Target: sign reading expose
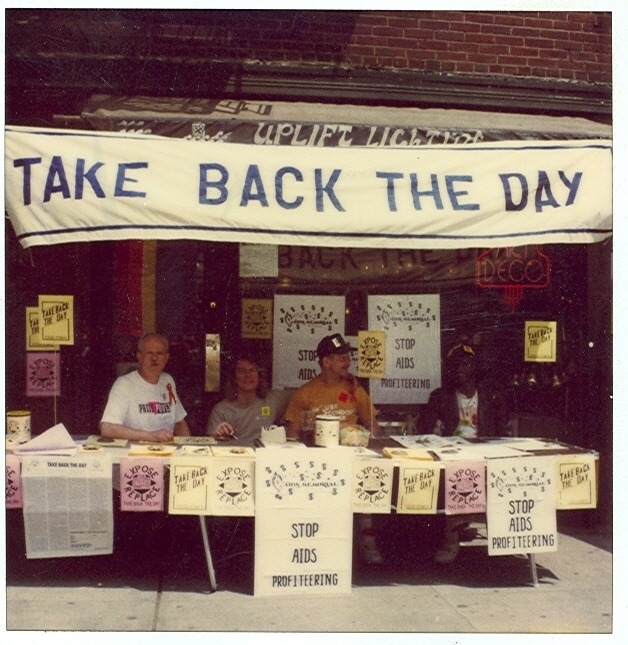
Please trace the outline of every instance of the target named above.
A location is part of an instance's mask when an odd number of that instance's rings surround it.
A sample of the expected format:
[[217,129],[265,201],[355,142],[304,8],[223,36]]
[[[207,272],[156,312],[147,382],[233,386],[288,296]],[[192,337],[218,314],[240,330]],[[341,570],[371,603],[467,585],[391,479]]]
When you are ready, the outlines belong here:
[[351,509],[351,485],[353,474],[353,451],[342,449],[295,448],[290,450],[260,449],[256,451],[255,577],[254,584],[254,596],[280,596],[302,594],[347,594],[351,592],[353,515]]

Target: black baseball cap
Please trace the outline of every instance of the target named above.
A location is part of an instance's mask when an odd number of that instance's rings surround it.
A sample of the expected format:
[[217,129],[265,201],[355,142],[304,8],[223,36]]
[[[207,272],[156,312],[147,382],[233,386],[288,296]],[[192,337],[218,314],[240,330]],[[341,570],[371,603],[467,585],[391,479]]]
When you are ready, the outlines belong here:
[[331,355],[348,353],[355,350],[355,348],[351,347],[344,339],[341,334],[335,334],[325,337],[320,341],[317,347],[317,352],[319,359]]

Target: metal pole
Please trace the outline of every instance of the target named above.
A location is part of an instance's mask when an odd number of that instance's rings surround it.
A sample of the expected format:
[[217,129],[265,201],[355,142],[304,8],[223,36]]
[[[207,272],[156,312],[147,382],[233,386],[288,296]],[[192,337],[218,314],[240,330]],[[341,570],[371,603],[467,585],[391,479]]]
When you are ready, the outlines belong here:
[[205,516],[200,515],[199,518],[205,553],[210,583],[210,587],[212,591],[217,591],[217,585],[213,563],[210,548],[205,520]]

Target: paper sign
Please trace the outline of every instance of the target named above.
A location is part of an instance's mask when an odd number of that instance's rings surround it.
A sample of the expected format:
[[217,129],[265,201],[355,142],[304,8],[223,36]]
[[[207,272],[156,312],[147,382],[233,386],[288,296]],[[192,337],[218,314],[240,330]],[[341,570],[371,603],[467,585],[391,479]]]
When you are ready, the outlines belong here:
[[391,510],[392,487],[395,462],[387,460],[355,457],[353,464],[352,507],[353,513],[372,513],[389,514]]
[[241,243],[239,249],[239,273],[240,277],[277,277],[279,272],[278,261],[278,246],[266,244],[251,244]]
[[385,378],[373,379],[370,384],[371,397],[374,404],[420,404],[427,403],[431,391],[440,386],[440,295],[410,295],[368,296],[368,329],[385,331]]
[[211,507],[212,515],[231,516],[255,516],[254,498],[255,460],[246,457],[238,459],[232,457],[214,458],[213,475],[213,489]]
[[164,461],[158,458],[140,458],[122,457],[120,461],[120,494],[122,511],[162,511],[164,504]]
[[262,448],[256,451],[255,573],[254,592],[256,596],[326,595],[347,594],[351,592],[353,516],[351,510],[351,492],[353,451],[316,448],[299,448],[288,450]]
[[585,508],[595,508],[597,504],[597,486],[595,464],[595,456],[591,454],[581,454],[556,457],[557,491],[557,508],[562,509]]
[[73,311],[74,297],[71,295],[39,295],[39,315],[41,342],[54,342],[61,345],[74,345],[74,315]]
[[21,463],[19,457],[11,454],[7,454],[5,468],[5,493],[6,509],[23,507],[21,472]]
[[557,322],[529,321],[525,321],[525,361],[532,362],[556,362],[557,326]]
[[279,389],[299,387],[317,375],[320,369],[316,352],[317,345],[323,337],[336,333],[345,334],[345,296],[312,296],[276,295],[274,301],[273,344],[273,389]]
[[25,538],[27,558],[48,558],[113,554],[112,461],[105,455],[92,455],[82,454],[74,457],[29,455],[22,456],[22,474]]
[[493,459],[487,460],[487,511],[488,555],[497,555],[534,553],[556,551],[558,547],[556,517],[556,474],[555,457],[528,457]]
[[61,392],[60,383],[60,354],[56,352],[28,352],[26,356],[26,392],[27,396],[60,396]]
[[26,307],[26,351],[49,351],[58,350],[60,346],[58,344],[50,343],[42,343],[41,338],[39,318],[39,307]]
[[169,514],[206,515],[211,514],[211,496],[213,480],[213,457],[179,456],[170,458],[169,501]]
[[363,378],[384,378],[386,374],[386,332],[382,331],[358,331],[358,377]]
[[397,513],[404,514],[435,514],[437,510],[437,505],[440,474],[440,467],[436,465],[420,465],[419,460],[405,459],[399,459],[399,477],[398,492]]
[[445,474],[445,514],[482,513],[486,511],[486,494],[485,461],[468,461],[446,462],[444,466]]
[[241,337],[248,339],[271,339],[273,327],[272,310],[272,300],[268,299],[248,299],[244,298],[242,301],[242,322]]

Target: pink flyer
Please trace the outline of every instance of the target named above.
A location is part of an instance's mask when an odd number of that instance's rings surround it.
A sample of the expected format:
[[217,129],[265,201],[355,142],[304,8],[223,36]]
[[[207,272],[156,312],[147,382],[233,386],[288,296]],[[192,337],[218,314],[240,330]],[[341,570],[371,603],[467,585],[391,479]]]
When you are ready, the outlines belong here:
[[5,479],[6,508],[23,508],[22,488],[21,477],[21,463],[18,455],[6,454]]
[[486,486],[485,463],[483,459],[482,461],[454,461],[445,463],[445,514],[465,514],[486,512]]
[[122,457],[120,464],[120,478],[121,510],[142,512],[147,511],[162,511],[164,507],[164,461],[160,458],[146,458]]

